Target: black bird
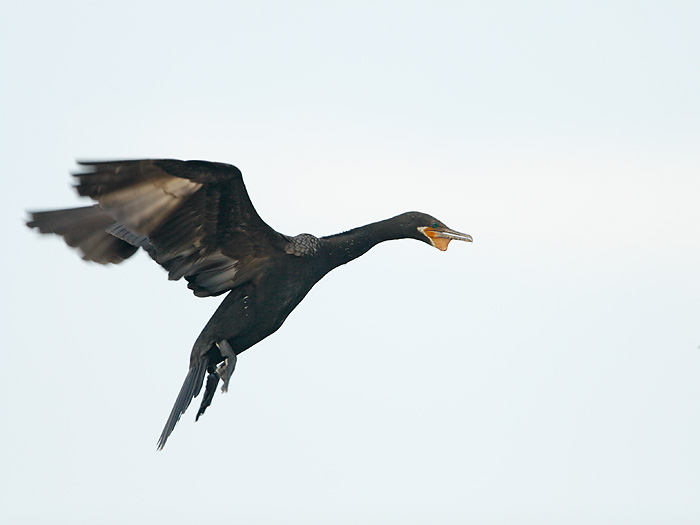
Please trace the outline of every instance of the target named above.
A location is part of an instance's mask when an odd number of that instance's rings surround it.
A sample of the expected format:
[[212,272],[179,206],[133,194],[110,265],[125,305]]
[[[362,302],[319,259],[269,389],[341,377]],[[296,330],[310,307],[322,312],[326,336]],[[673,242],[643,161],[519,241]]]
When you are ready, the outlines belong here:
[[472,241],[471,236],[453,230],[432,216],[418,212],[409,212],[339,234],[320,238],[307,233],[292,237],[276,232],[259,217],[250,201],[239,168],[223,163],[163,159],[96,162],[79,162],[85,169],[75,175],[77,192],[98,202],[94,206],[32,213],[27,226],[62,236],[67,244],[80,250],[84,259],[102,264],[123,262],[141,247],[159,264],[166,269],[170,280],[185,278],[196,296],[207,297],[229,292],[195,342],[190,356],[190,368],[158,442],[158,448],[162,449],[180,417],[199,393],[208,374],[202,402],[196,418],[202,415],[211,402],[219,381],[223,382],[222,391],[226,391],[239,354],[276,331],[314,285],[331,270],[360,256],[380,242],[405,238],[417,239],[444,251],[451,240]]

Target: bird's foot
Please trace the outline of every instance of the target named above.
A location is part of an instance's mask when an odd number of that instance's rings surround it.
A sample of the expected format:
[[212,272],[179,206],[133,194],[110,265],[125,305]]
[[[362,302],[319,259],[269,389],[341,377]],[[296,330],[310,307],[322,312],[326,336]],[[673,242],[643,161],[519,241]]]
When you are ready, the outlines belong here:
[[223,382],[222,387],[222,392],[227,392],[230,379],[235,369],[237,360],[237,356],[229,344],[226,340],[223,340],[217,344],[222,356],[226,359],[217,367],[216,372]]
[[216,391],[216,387],[220,378],[218,372],[211,367],[210,367],[205,389],[201,404],[195,419],[197,422],[199,418],[206,410],[211,404],[213,398]]

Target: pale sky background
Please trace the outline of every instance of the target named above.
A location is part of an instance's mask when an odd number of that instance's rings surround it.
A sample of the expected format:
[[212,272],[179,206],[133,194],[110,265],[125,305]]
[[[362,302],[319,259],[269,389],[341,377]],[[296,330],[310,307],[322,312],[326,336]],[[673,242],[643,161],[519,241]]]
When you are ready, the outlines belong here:
[[[0,354],[0,522],[18,524],[75,523],[415,524],[700,524],[700,3],[664,1],[546,2],[6,2],[0,20],[2,193],[2,350]],[[230,387],[195,425],[191,407],[161,453],[155,444],[186,373],[191,345],[221,299],[198,299],[144,255],[109,269],[83,262],[57,238],[41,238],[23,226],[24,211],[80,205],[68,177],[75,160],[145,157],[196,158],[234,163],[241,169],[257,210],[270,225],[285,233],[329,234],[415,209],[433,214],[453,228],[473,234],[474,244],[453,243],[445,254],[413,241],[388,242],[321,281],[278,332],[241,356]]]

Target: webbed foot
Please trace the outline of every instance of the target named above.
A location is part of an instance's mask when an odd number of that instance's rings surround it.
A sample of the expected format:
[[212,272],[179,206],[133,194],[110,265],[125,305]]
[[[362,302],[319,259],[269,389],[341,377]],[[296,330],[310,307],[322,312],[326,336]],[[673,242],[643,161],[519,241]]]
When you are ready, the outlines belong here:
[[211,404],[214,394],[215,394],[217,385],[219,381],[219,373],[210,366],[204,393],[202,401],[200,407],[196,416],[195,421],[198,421],[199,418]]

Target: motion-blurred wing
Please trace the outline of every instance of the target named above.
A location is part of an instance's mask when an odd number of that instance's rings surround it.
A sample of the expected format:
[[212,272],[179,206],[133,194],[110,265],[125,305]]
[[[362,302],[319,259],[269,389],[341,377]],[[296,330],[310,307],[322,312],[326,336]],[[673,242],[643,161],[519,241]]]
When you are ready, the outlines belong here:
[[78,194],[94,198],[115,223],[108,230],[111,235],[133,246],[142,247],[161,265],[168,270],[170,279],[186,278],[197,296],[219,295],[231,289],[263,260],[283,250],[288,240],[264,223],[253,207],[244,185],[241,172],[232,165],[201,161],[183,161],[167,159],[99,162],[80,162],[87,170],[76,174]]
[[69,246],[78,248],[82,254],[83,259],[103,264],[111,263],[118,264],[135,253],[138,247],[109,234],[107,230],[115,224],[114,219],[97,204],[93,206],[31,213],[31,220],[26,223],[31,228],[37,228],[42,234],[52,233],[62,236]]

